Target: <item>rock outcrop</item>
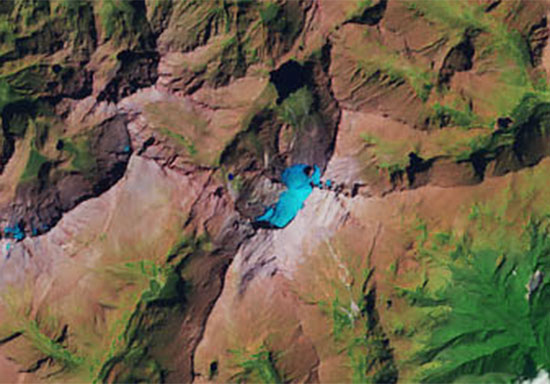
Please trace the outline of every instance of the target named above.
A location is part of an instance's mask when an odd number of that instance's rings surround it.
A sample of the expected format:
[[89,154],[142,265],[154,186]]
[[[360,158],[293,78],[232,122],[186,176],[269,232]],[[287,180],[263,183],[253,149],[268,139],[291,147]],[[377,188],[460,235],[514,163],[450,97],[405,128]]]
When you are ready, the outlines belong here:
[[[550,112],[547,88],[548,3],[527,1],[334,1],[330,0],[224,1],[18,1],[0,2],[0,377],[15,382],[73,381],[78,382],[365,382],[386,383],[421,381],[429,377],[430,367],[454,367],[426,344],[452,309],[442,308],[440,294],[448,284],[460,284],[450,266],[472,263],[478,248],[497,251],[496,270],[513,262],[518,249],[541,250],[516,236],[532,216],[545,216]],[[285,228],[263,228],[253,221],[280,196],[282,171],[296,162],[319,166],[324,187],[314,189],[294,219]],[[487,373],[522,379],[533,373],[469,360],[439,377],[474,380]],[[529,304],[545,290],[538,288],[529,291]],[[463,345],[459,338],[440,349]],[[546,277],[542,261],[535,271]]]

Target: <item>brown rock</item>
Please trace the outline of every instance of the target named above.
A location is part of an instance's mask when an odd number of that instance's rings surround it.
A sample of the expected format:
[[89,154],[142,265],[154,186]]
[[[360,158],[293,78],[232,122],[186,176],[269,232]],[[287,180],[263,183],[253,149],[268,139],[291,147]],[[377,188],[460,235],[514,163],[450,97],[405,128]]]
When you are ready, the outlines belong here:
[[451,159],[441,158],[434,161],[429,171],[429,183],[437,186],[446,187],[451,187],[463,185],[473,185],[478,183],[481,181],[481,177],[477,174],[473,165],[469,162],[457,162]]

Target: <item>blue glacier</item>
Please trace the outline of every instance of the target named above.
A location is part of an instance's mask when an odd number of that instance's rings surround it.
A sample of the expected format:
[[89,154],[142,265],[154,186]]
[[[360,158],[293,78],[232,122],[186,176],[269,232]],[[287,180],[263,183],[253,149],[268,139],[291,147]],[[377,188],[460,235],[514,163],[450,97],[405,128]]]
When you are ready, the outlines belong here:
[[282,174],[282,181],[288,189],[280,195],[277,203],[266,210],[263,215],[257,217],[255,221],[262,222],[267,222],[275,227],[282,228],[289,224],[303,207],[304,202],[309,196],[313,190],[313,186],[319,186],[321,173],[319,168],[316,164],[312,167],[305,164],[297,164],[287,168]]

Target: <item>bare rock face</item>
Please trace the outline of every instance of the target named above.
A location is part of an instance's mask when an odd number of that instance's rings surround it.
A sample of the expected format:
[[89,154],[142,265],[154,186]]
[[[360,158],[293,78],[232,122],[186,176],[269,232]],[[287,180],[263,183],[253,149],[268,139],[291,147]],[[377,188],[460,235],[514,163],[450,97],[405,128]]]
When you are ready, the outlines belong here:
[[455,72],[462,71],[467,71],[473,68],[472,60],[475,53],[475,48],[472,40],[473,40],[478,32],[476,31],[467,31],[462,41],[450,50],[444,60],[440,70],[438,80],[439,84],[445,84],[449,82]]
[[[447,283],[446,265],[460,265],[453,248],[465,247],[481,226],[492,226],[489,204],[502,189],[514,203],[493,211],[516,215],[520,224],[530,211],[542,210],[548,199],[544,177],[550,166],[550,117],[544,63],[548,42],[547,3],[523,1],[337,1],[331,0],[205,1],[35,1],[0,1],[0,377],[15,382],[329,382],[395,383],[419,380],[426,366],[411,365],[436,325],[417,304]],[[278,199],[284,188],[279,178],[285,168],[298,162],[320,166],[324,187],[314,190],[294,220],[283,229],[263,228],[253,220]],[[528,292],[536,297],[544,280],[542,272],[523,284],[538,286]]]
[[350,23],[364,24],[371,26],[375,25],[380,22],[384,15],[387,5],[387,0],[379,0],[373,5],[367,6],[357,12],[347,21]]
[[131,153],[130,146],[130,140],[126,126],[126,120],[124,116],[118,116],[102,123],[87,133],[87,140],[91,162],[85,172],[73,171],[54,172],[54,164],[47,162],[43,163],[40,167],[38,180],[25,183],[18,186],[14,202],[0,209],[2,220],[5,226],[11,227],[17,226],[27,234],[35,236],[45,232],[54,226],[60,219],[63,213],[69,211],[82,201],[99,195],[106,191],[123,176]]
[[[262,110],[253,117],[247,130],[237,135],[233,141],[222,153],[220,161],[239,173],[244,172],[256,173],[263,172],[267,176],[276,180],[287,165],[299,163],[315,164],[324,170],[334,150],[337,129],[341,112],[332,92],[331,80],[328,73],[331,57],[331,44],[324,44],[318,57],[311,58],[302,65],[293,60],[284,63],[277,69],[270,73],[270,79],[277,91],[277,104],[281,109],[296,94],[303,91],[311,96],[308,114],[299,121],[293,123],[298,126],[288,127],[287,133],[291,138],[287,147],[281,145],[283,125],[275,110]],[[265,195],[263,200],[264,206],[273,200],[260,184],[262,178],[250,177],[240,195],[237,206],[246,217],[256,217],[262,210],[254,199],[255,195]],[[255,138],[263,148],[263,153],[257,151],[258,147],[250,146],[251,136]],[[300,105],[288,107],[297,109],[290,113],[299,113]]]
[[458,163],[448,159],[436,159],[431,167],[429,171],[429,183],[437,186],[446,187],[450,187],[464,185],[472,185],[480,182],[481,178],[472,163],[466,162]]
[[332,82],[328,73],[330,67],[332,47],[330,44],[325,44],[321,49],[320,56],[315,60],[311,60],[305,64],[305,69],[307,74],[306,78],[312,85],[315,97],[314,108],[319,111],[319,119],[314,119],[308,124],[306,124],[305,129],[298,134],[295,145],[292,149],[291,160],[294,163],[298,163],[317,164],[321,169],[325,169],[332,154],[336,137],[337,129],[340,119],[341,111],[332,91]]
[[546,15],[541,18],[540,22],[536,24],[531,26],[529,33],[528,38],[531,60],[533,66],[537,66],[541,64],[542,58],[543,50],[547,43],[548,39],[550,35],[550,30],[547,24],[547,17]]
[[102,92],[98,95],[98,101],[106,100],[115,103],[125,97],[135,93],[138,89],[147,87],[153,85],[158,78],[157,69],[159,58],[158,52],[147,52],[123,51],[118,53],[117,58],[119,67],[116,74],[110,81]]

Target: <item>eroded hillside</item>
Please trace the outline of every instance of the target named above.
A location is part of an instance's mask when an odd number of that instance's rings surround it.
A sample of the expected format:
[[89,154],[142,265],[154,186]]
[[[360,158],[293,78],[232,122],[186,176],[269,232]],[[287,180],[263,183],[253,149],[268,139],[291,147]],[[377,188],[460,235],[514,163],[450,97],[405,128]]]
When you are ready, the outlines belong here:
[[[506,382],[534,377],[550,367],[550,324],[547,319],[550,256],[547,177],[550,167],[550,107],[548,2],[521,0],[418,1],[380,0],[134,0],[15,0],[0,2],[0,228],[0,382],[355,382]],[[281,171],[295,163],[317,164],[332,188],[315,189],[292,222],[283,229],[263,228],[253,222],[282,192]]]

